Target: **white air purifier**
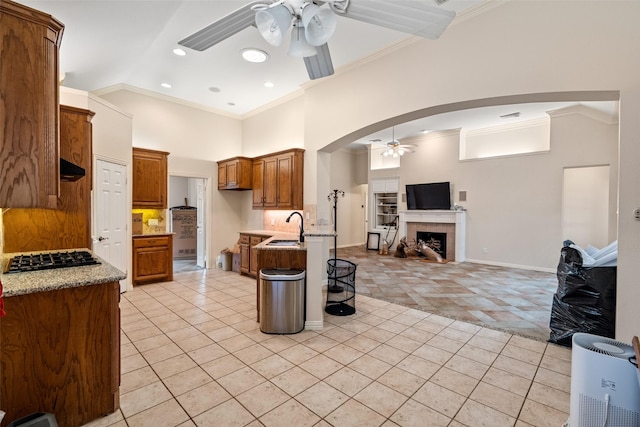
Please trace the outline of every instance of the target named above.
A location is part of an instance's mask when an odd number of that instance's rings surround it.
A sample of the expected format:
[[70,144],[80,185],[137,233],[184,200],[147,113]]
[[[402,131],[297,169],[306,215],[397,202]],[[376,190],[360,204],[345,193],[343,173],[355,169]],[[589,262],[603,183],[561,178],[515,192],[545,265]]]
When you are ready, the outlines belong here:
[[608,338],[585,333],[575,333],[572,339],[572,359],[569,427],[640,427],[640,388],[635,360],[634,350],[630,345]]

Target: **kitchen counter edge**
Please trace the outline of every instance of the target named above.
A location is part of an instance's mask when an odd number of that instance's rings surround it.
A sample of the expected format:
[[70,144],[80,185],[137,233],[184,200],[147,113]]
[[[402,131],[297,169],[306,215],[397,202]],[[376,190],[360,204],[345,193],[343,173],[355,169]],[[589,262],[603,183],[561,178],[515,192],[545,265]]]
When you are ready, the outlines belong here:
[[[65,249],[59,251],[89,251],[101,264],[18,273],[0,274],[3,289],[2,298],[51,291],[69,288],[95,285],[119,281],[126,278],[127,275],[105,261],[90,250],[85,248]],[[31,251],[23,253],[4,253],[0,262],[0,269],[4,271],[5,266],[13,256],[28,254],[46,253],[52,251]]]

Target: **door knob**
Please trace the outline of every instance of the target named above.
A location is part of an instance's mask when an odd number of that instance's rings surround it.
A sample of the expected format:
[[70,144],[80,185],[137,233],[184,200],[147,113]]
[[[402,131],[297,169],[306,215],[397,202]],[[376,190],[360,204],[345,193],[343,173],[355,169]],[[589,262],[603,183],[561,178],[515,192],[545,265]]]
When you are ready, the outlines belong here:
[[98,238],[98,241],[101,241],[99,242],[110,239],[107,237],[106,238],[101,236]]

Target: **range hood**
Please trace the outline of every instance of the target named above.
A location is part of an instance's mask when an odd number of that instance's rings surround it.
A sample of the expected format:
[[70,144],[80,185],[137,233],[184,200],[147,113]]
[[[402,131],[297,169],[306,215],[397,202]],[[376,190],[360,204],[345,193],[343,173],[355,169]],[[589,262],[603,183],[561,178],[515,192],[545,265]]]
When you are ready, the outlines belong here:
[[71,181],[75,181],[85,176],[85,169],[62,158],[60,158],[60,180],[69,182]]

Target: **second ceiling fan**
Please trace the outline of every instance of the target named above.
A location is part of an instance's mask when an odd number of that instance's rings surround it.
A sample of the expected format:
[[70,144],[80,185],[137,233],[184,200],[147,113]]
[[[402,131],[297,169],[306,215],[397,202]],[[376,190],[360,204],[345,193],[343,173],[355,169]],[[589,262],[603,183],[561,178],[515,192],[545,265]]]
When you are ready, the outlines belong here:
[[434,1],[439,4],[443,0],[402,0],[392,1],[370,0],[337,0],[319,1],[297,0],[280,0],[276,1],[258,1],[249,3],[178,42],[182,46],[196,50],[203,51],[248,27],[255,26],[266,41],[275,46],[281,46],[291,28],[291,38],[288,55],[303,58],[310,80],[332,75],[334,71],[327,43],[333,34],[337,24],[336,16],[342,16],[410,34],[432,39],[438,38],[455,17],[455,12],[433,6]]

